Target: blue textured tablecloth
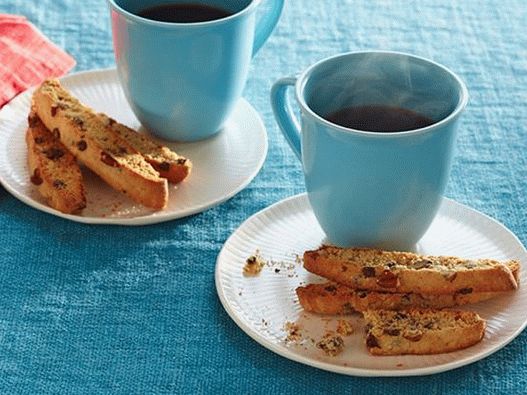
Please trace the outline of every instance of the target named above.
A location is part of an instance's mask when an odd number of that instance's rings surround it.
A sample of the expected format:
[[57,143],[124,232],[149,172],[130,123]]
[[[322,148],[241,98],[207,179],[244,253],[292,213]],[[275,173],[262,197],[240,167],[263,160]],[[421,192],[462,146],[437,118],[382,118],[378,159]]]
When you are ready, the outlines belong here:
[[[261,347],[241,331],[224,312],[216,295],[213,275],[216,256],[227,237],[245,218],[274,202],[304,190],[301,168],[280,134],[271,114],[268,96],[272,82],[282,76],[294,74],[319,59],[345,50],[388,49],[414,53],[441,62],[460,74],[467,84],[472,98],[460,126],[457,153],[447,195],[501,221],[515,233],[523,243],[527,243],[527,1],[497,0],[435,1],[289,0],[275,33],[254,60],[244,95],[262,115],[269,134],[269,155],[261,172],[245,190],[218,208],[181,220],[140,228],[81,225],[44,214],[21,203],[0,187],[0,393],[269,393],[375,393],[392,394],[418,392],[431,394],[456,393],[523,393],[527,385],[527,333],[523,333],[509,345],[481,362],[439,375],[409,378],[355,378],[325,372],[284,359]],[[1,0],[0,13],[23,14],[79,61],[75,71],[114,66],[108,13],[105,0]]]

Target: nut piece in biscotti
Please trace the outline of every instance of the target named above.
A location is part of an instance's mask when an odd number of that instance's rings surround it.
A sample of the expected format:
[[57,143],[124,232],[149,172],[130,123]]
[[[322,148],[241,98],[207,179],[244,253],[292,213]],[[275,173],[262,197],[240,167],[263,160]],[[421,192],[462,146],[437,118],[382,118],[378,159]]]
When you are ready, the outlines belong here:
[[74,157],[64,146],[44,125],[35,113],[31,111],[28,118],[28,128],[26,134],[26,141],[28,149],[28,161],[31,183],[37,187],[39,192],[52,208],[68,214],[79,212],[86,206],[86,201],[81,171]]
[[465,294],[460,293],[440,295],[405,293],[395,293],[372,291],[358,290],[336,283],[329,282],[320,284],[310,284],[298,287],[296,291],[299,301],[304,310],[312,313],[334,315],[346,315],[355,312],[384,309],[389,310],[403,310],[415,308],[434,308],[438,309],[480,302],[505,294],[505,292],[476,292]]
[[36,112],[47,128],[53,132],[70,151],[75,156],[113,188],[124,193],[135,201],[145,206],[156,209],[162,209],[166,206],[168,199],[168,184],[141,155],[121,137],[107,128],[105,124],[95,112],[81,103],[60,85],[57,80],[46,80],[34,93],[33,98]]
[[512,271],[519,267],[519,262],[514,260],[504,262],[488,259],[467,259],[445,256],[425,256],[407,252],[398,252],[359,248],[341,248],[330,246],[324,246],[316,250],[304,252],[304,267],[310,272],[355,289],[388,292],[430,294],[453,294],[457,293],[465,295],[475,292],[500,292],[514,290],[519,286]]
[[161,177],[165,178],[172,183],[178,183],[184,180],[190,173],[192,168],[192,164],[190,160],[171,151],[168,147],[159,145],[146,136],[116,121],[104,114],[98,114],[101,119],[107,127],[125,140],[136,150],[141,153],[148,163],[159,173]]
[[485,321],[474,312],[426,309],[413,309],[404,311],[378,310],[371,310],[364,312],[367,332],[366,337],[366,346],[369,352],[374,355],[435,354],[456,351],[476,344],[483,338],[486,325]]

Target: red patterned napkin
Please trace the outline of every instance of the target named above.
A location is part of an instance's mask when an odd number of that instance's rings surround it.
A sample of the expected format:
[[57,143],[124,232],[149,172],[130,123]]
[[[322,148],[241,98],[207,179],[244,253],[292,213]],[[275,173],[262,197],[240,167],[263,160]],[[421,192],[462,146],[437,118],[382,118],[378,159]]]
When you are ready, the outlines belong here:
[[47,78],[58,77],[68,72],[75,64],[75,60],[50,41],[33,25],[24,17],[24,16],[0,14],[0,108],[19,93],[30,87],[38,84]]

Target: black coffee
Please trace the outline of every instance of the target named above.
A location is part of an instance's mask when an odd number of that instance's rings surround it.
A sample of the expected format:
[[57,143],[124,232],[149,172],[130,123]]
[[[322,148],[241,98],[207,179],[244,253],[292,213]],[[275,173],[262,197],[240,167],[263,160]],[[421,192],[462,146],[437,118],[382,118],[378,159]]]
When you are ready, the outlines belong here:
[[432,119],[411,110],[397,107],[378,105],[369,105],[365,106],[358,106],[342,108],[323,117],[331,122],[344,127],[363,131],[380,132],[396,132],[412,130],[425,127],[435,123]]
[[195,3],[188,3],[186,4],[167,4],[151,7],[144,9],[137,14],[141,17],[157,21],[165,22],[184,23],[204,22],[223,18],[233,14],[233,13],[217,7]]

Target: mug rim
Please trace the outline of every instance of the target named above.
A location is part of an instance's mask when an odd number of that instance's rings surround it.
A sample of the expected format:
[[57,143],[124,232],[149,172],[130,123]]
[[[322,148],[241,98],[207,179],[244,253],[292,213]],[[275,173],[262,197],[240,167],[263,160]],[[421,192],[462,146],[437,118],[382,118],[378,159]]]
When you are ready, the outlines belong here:
[[[468,90],[465,84],[458,75],[445,66],[432,60],[419,56],[403,52],[379,50],[365,50],[363,51],[354,51],[342,53],[328,57],[318,61],[310,66],[300,74],[295,85],[295,92],[297,100],[303,112],[308,114],[318,122],[337,131],[348,134],[354,134],[367,137],[382,138],[394,138],[411,135],[428,133],[442,126],[458,116],[467,105],[469,98]],[[399,55],[433,65],[441,69],[451,76],[457,83],[459,87],[460,97],[456,107],[446,116],[430,125],[420,128],[408,130],[386,133],[349,128],[331,122],[322,117],[309,107],[304,98],[304,89],[310,77],[314,70],[325,64],[337,59],[361,54]]]
[[154,20],[142,17],[127,10],[117,4],[116,0],[107,0],[108,5],[126,18],[135,22],[149,25],[164,28],[195,28],[213,26],[219,25],[230,21],[248,13],[257,6],[263,0],[251,0],[246,7],[235,13],[226,17],[208,21],[198,22],[166,22]]

